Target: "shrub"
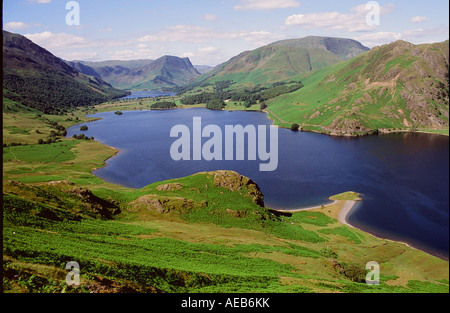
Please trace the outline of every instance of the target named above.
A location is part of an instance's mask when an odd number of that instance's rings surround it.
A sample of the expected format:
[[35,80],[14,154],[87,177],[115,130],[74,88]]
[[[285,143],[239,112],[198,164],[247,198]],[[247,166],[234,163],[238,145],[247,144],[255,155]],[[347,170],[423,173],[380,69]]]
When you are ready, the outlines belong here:
[[206,105],[206,108],[212,110],[222,110],[225,106],[225,102],[223,100],[219,99],[212,99],[214,100],[210,100]]
[[171,109],[176,107],[176,104],[173,102],[163,101],[161,102],[157,102],[151,105],[150,107],[153,109]]

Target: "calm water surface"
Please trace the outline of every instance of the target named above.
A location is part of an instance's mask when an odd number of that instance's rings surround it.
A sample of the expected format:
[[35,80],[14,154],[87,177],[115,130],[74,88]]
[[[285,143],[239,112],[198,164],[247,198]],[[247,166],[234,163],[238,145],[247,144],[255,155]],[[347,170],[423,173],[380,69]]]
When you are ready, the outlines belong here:
[[[295,208],[329,202],[328,196],[351,190],[363,193],[364,199],[349,215],[348,220],[352,225],[382,237],[406,242],[415,247],[447,259],[449,248],[449,138],[444,136],[420,134],[397,134],[356,138],[340,138],[311,133],[294,132],[279,128],[279,165],[275,172],[259,172],[260,161],[173,161],[170,156],[170,147],[176,138],[170,138],[170,130],[174,125],[185,124],[192,130],[192,118],[201,116],[203,127],[209,124],[223,125],[272,125],[265,113],[213,111],[198,108],[182,110],[126,112],[120,116],[107,112],[94,115],[104,119],[88,124],[89,130],[84,133],[107,145],[115,147],[121,150],[117,156],[108,160],[104,168],[97,170],[93,173],[107,181],[129,187],[140,188],[154,182],[187,176],[198,172],[224,169],[233,170],[256,181],[264,194],[266,206],[276,208]],[[68,129],[68,136],[80,133],[79,126]]]
[[155,97],[172,96],[176,95],[176,94],[172,92],[168,92],[155,90],[151,90],[149,91],[132,91],[131,94],[125,97],[119,98],[122,99],[134,99],[151,97]]

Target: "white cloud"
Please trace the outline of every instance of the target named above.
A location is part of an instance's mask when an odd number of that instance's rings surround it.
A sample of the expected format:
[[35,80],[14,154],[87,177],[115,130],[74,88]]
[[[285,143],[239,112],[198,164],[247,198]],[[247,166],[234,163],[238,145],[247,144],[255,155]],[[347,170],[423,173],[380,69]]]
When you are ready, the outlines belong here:
[[243,32],[233,31],[229,32],[219,31],[214,29],[188,25],[176,25],[174,26],[168,26],[162,31],[149,35],[144,36],[138,39],[138,42],[179,42],[202,43],[209,42],[212,40],[222,40],[243,39],[244,41],[258,45],[266,44],[284,37],[281,35],[263,31],[241,31]]
[[47,49],[62,48],[67,48],[74,49],[92,47],[117,47],[130,45],[134,42],[130,40],[96,40],[88,39],[78,36],[70,34],[64,33],[53,33],[49,31],[43,31],[45,32],[23,35],[35,43]]
[[180,41],[187,42],[199,43],[204,42],[215,36],[214,32],[209,29],[196,26],[186,25],[176,25],[174,26],[166,26],[164,30],[153,34],[144,36],[138,39],[139,42],[176,42]]
[[27,1],[31,3],[46,4],[51,2],[51,0],[50,0],[29,0]]
[[379,45],[386,44],[395,41],[403,39],[403,34],[398,32],[376,32],[378,33],[365,34],[354,38],[360,42],[364,45],[369,47],[373,47]]
[[287,8],[295,8],[300,6],[300,2],[293,0],[240,0],[240,3],[234,6],[234,10],[267,10]]
[[108,27],[100,29],[99,28],[99,32],[111,32],[114,30],[112,28]]
[[[313,28],[323,28],[337,30],[345,30],[351,32],[368,31],[372,31],[376,29],[376,25],[369,25],[366,21],[366,16],[371,12],[371,8],[366,7],[366,3],[355,7],[351,8],[349,13],[341,13],[336,11],[332,12],[324,12],[305,14],[298,14],[287,17],[285,21],[285,25],[290,26],[301,26],[306,29]],[[380,15],[387,14],[394,12],[394,4],[389,4],[383,7],[380,7]]]
[[203,20],[208,21],[215,21],[219,19],[217,15],[211,14],[206,14],[203,16]]
[[223,62],[224,56],[222,55],[222,51],[216,47],[210,46],[206,47],[200,47],[195,50],[196,51],[186,52],[182,54],[182,57],[187,57],[195,64],[217,64]]
[[78,46],[82,45],[85,46],[89,43],[84,38],[77,36],[65,33],[53,33],[49,31],[44,31],[44,32],[32,34],[25,34],[25,38],[26,37],[35,43],[39,45],[48,49],[60,47],[74,46]]
[[202,53],[214,53],[218,51],[218,48],[214,47],[202,47],[198,48],[198,51]]
[[65,53],[63,56],[59,56],[66,60],[74,60],[93,61],[98,59],[99,55],[97,52],[67,52],[69,53]]
[[149,49],[144,47],[136,49],[126,49],[114,51],[109,54],[106,59],[115,60],[127,60],[148,59],[156,59],[160,57],[165,54],[168,54],[167,51],[162,50],[161,47],[156,46]]
[[12,21],[5,24],[4,27],[7,30],[18,30],[23,29],[28,27],[29,25],[26,24],[22,22],[16,22]]
[[269,44],[273,42],[284,38],[284,35],[281,35],[268,32],[264,31],[253,31],[251,32],[245,32],[240,34],[243,39],[247,42],[251,43],[255,46],[261,46]]
[[[414,29],[408,30],[401,32],[378,32],[369,34],[365,34],[354,38],[354,39],[359,41],[366,46],[371,47],[390,43],[398,40],[402,40],[410,42],[415,44],[428,43],[448,39],[449,29],[448,27],[446,28],[420,29]],[[430,38],[437,38],[434,40],[430,41]]]
[[410,22],[415,23],[420,23],[430,20],[425,16],[417,16],[413,17],[410,21]]

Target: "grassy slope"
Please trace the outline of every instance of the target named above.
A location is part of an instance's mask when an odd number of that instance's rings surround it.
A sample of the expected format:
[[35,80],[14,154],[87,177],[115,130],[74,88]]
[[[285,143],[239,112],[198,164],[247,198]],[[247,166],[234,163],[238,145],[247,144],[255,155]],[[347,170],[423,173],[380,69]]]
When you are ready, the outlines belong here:
[[198,79],[200,81],[205,81],[209,83],[214,83],[218,81],[231,80],[240,85],[263,85],[285,80],[289,80],[298,73],[309,72],[310,70],[334,64],[341,60],[330,52],[312,48],[308,49],[288,47],[264,47],[250,52],[246,52],[213,71]]
[[78,109],[69,114],[63,115],[51,115],[45,114],[40,111],[23,105],[18,102],[5,98],[3,98],[3,143],[9,145],[13,143],[32,144],[37,143],[39,139],[48,139],[51,131],[56,129],[51,127],[51,122],[55,122],[67,128],[76,124],[95,120],[92,118],[88,118],[84,117],[87,112],[85,109]]
[[[235,192],[215,185],[212,174],[206,173],[170,181],[156,183],[138,190],[130,189],[106,183],[90,173],[93,168],[103,166],[105,160],[117,151],[97,142],[69,139],[47,145],[12,146],[4,149],[4,191],[6,195],[4,235],[5,286],[7,291],[59,292],[64,290],[79,292],[99,291],[112,292],[130,291],[151,292],[159,291],[174,292],[194,291],[205,292],[448,292],[448,263],[400,244],[378,239],[360,231],[343,226],[336,221],[336,214],[343,202],[323,210],[294,213],[291,217],[276,217],[254,203],[247,187]],[[95,195],[119,206],[123,212],[110,219],[84,215],[91,202],[77,198],[66,191],[80,186],[90,188]],[[379,261],[382,269],[382,284],[376,287],[354,282],[351,278],[362,278],[364,265],[371,260]],[[83,285],[75,289],[69,288],[63,283],[65,275],[64,265],[69,259],[80,262]],[[143,200],[149,194],[157,197],[170,212],[160,213]],[[182,188],[166,191],[157,187],[166,184],[181,184]],[[77,185],[58,184],[49,186],[48,181],[67,180]],[[55,214],[66,218],[59,221],[51,218]],[[81,221],[71,218],[73,214],[83,216]],[[343,194],[338,199],[345,199],[355,194]],[[7,183],[12,179],[26,184]]]
[[[395,43],[388,46],[384,46],[363,54],[351,60],[310,73],[299,76],[305,87],[291,94],[281,96],[269,102],[269,113],[277,125],[288,127],[294,123],[300,124],[304,130],[318,131],[328,133],[364,133],[368,131],[377,129],[390,130],[409,130],[413,129],[431,132],[448,134],[448,104],[442,104],[429,94],[417,95],[416,88],[424,88],[428,93],[433,91],[433,87],[439,79],[412,80],[417,74],[417,68],[421,68],[426,74],[432,67],[426,64],[418,57],[411,55],[419,53],[431,58],[437,63],[441,62],[441,53],[446,49],[445,44],[436,44],[436,48],[428,46],[410,46],[400,43]],[[415,101],[428,103],[424,110],[422,105],[417,108],[406,100],[407,90],[414,90]],[[429,121],[423,116],[429,116],[434,109],[436,112],[435,127],[426,126]],[[398,50],[404,51],[411,54],[397,56]]]

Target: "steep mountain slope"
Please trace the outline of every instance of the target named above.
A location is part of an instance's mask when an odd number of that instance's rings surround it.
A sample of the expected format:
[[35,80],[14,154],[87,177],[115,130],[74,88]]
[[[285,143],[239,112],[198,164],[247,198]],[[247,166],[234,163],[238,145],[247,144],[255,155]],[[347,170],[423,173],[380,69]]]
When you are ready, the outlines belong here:
[[333,53],[341,59],[350,59],[370,49],[364,46],[357,41],[351,39],[330,37],[309,36],[304,38],[287,40],[283,40],[270,44],[269,46],[297,47],[316,48]]
[[202,83],[210,83],[223,80],[231,80],[237,83],[243,83],[262,84],[275,82],[288,79],[298,74],[312,71],[343,61],[368,50],[370,50],[356,41],[348,39],[321,37],[305,37],[307,38],[279,41],[257,49],[252,51],[248,51],[244,52],[222,64],[212,71],[200,77],[198,81]]
[[72,107],[97,104],[118,97],[124,96],[128,93],[114,88],[109,84],[97,77],[82,74],[46,50],[21,35],[3,31],[3,82],[4,96],[12,100],[18,101],[25,105],[38,109],[45,113],[56,113]]
[[200,75],[188,58],[180,58],[173,56],[164,56],[156,60],[117,61],[89,62],[78,61],[76,62],[66,62],[71,66],[86,74],[95,76],[103,79],[115,87],[123,89],[133,90],[156,89],[184,85],[192,81]]
[[369,52],[343,63],[301,77],[305,87],[291,94],[281,96],[269,103],[269,110],[274,118],[280,124],[299,123],[305,129],[337,134],[354,134],[370,132],[379,129],[414,129],[422,128],[437,129],[448,128],[449,120],[449,42],[419,45],[414,45],[400,40],[390,44],[374,48]]

